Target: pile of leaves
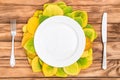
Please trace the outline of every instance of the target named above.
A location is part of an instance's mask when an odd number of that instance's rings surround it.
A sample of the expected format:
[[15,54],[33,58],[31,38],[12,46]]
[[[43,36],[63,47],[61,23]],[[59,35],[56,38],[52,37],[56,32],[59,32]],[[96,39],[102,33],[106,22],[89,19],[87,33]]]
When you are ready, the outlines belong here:
[[[86,69],[92,64],[93,58],[92,53],[93,55],[92,47],[92,43],[97,37],[97,36],[96,32],[92,26],[93,25],[88,24],[88,16],[86,11],[78,10],[73,10],[71,6],[67,6],[64,2],[59,2],[55,3],[50,3],[44,4],[43,9],[44,10],[39,10],[35,11],[34,15],[28,20],[27,24],[23,26],[23,32],[22,47],[25,49],[28,60],[32,68],[33,72],[43,72],[44,76],[50,76],[67,77],[69,75],[78,75],[82,69]],[[80,57],[78,61],[69,66],[63,67],[60,68],[51,66],[45,63],[38,57],[34,48],[34,34],[36,30],[39,25],[40,24],[46,19],[53,16],[55,16],[62,15],[67,16],[73,19],[78,22],[81,26],[85,34],[86,38],[86,44],[85,49],[82,56]]]

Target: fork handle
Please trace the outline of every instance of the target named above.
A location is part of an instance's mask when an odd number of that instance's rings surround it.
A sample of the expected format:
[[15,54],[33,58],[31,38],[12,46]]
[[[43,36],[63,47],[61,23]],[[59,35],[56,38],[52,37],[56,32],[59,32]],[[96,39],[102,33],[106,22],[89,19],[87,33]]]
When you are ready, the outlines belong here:
[[104,47],[103,52],[103,61],[102,68],[105,70],[107,68],[107,64],[106,60],[107,62],[106,55],[106,43],[107,42],[103,43]]
[[14,48],[14,40],[15,36],[12,36],[12,46],[11,53],[10,62],[10,66],[13,67],[15,66],[15,61]]

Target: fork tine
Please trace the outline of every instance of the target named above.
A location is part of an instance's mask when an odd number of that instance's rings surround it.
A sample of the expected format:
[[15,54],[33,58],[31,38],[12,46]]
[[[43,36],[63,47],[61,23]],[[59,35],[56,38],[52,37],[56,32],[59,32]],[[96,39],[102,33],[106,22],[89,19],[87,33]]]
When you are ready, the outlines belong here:
[[14,19],[10,20],[11,26],[11,31],[15,31],[16,29],[16,21],[17,20]]

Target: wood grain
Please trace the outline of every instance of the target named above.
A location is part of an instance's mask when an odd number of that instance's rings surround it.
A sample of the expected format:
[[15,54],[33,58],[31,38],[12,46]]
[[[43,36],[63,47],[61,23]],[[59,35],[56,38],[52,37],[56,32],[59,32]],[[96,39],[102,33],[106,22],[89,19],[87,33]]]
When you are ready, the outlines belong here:
[[[86,70],[81,70],[80,74],[77,76],[74,77],[97,77],[95,76],[100,77],[119,77],[120,75],[120,60],[109,60],[107,63],[108,67],[107,69],[103,71],[101,68],[101,61],[97,60],[99,61],[94,61],[92,65]],[[8,63],[9,61],[9,59],[7,63],[4,61],[5,62],[4,65],[5,66],[0,66],[0,71],[1,71],[0,75],[1,79],[3,77],[8,77],[6,78],[11,77],[29,77],[27,76],[32,77],[43,77],[43,74],[41,73],[33,73],[30,66],[28,65],[27,60],[22,61],[22,60],[17,61],[18,63],[14,68],[10,68]],[[68,77],[72,77],[74,76],[70,76]]]
[[[119,22],[118,24],[108,24],[108,42],[111,42],[120,41],[120,34],[119,36],[120,32],[120,27],[118,26],[120,26]],[[0,24],[0,41],[3,42],[8,41],[6,42],[11,41],[10,25],[11,24],[6,23],[8,24]],[[15,41],[20,41],[21,43],[23,33],[22,30],[23,25],[26,25],[24,24],[17,24],[17,34],[15,38]],[[94,41],[97,42],[101,42],[101,24],[94,24],[92,23],[93,26],[97,32],[98,36],[98,38]]]
[[106,78],[108,77],[70,77],[66,78],[52,77],[49,78],[45,77],[28,77],[30,78],[26,77],[11,77],[7,78],[5,77],[0,78],[3,80],[9,79],[10,80],[119,80],[120,78],[112,77]]
[[43,5],[45,3],[51,1],[49,0],[21,0],[15,1],[17,0],[0,0],[0,4],[6,4],[19,5]]
[[[119,55],[120,51],[120,42],[108,42],[107,47],[107,59],[120,59],[120,53]],[[11,42],[0,42],[1,46],[0,47],[0,59],[4,59],[2,60],[6,59],[9,59],[11,50]],[[102,43],[100,42],[94,42],[93,45],[93,56],[94,60],[101,60],[102,56],[102,49],[103,51],[102,47]],[[15,42],[15,55],[16,59],[26,59],[25,51],[24,50],[21,46],[21,42]]]
[[8,4],[21,5],[42,5],[47,2],[52,2],[63,1],[67,3],[65,4],[72,5],[76,5],[74,6],[79,5],[102,5],[100,6],[105,5],[119,5],[120,3],[120,1],[118,0],[108,0],[110,1],[104,0],[24,0],[26,1],[22,0],[17,0],[19,1],[13,0],[0,0],[0,3],[3,4]]
[[[5,80],[3,79],[9,80],[7,79],[16,80],[59,80],[63,79],[68,80],[89,80],[87,79],[94,80],[120,80],[120,35],[120,0],[16,0],[0,0],[0,80]],[[78,76],[69,76],[68,78],[48,77],[44,77],[42,73],[33,73],[29,64],[28,63],[25,53],[24,49],[21,47],[22,31],[22,26],[27,23],[27,21],[33,14],[35,10],[42,9],[43,4],[46,3],[52,2],[56,2],[58,1],[63,1],[67,3],[65,4],[72,6],[74,10],[84,10],[88,12],[89,19],[89,23],[91,23],[97,32],[98,36],[98,37],[93,44],[93,56],[94,60],[92,66],[89,68],[85,70],[82,70]],[[107,62],[108,66],[107,70],[102,70],[101,67],[102,56],[102,52],[101,33],[101,21],[103,12],[107,12],[108,14],[108,35],[107,54]],[[11,40],[10,29],[10,25],[9,23],[10,19],[15,19],[13,18],[17,19],[17,34],[15,38],[15,50],[16,64],[15,68],[11,68],[9,65],[9,61],[11,49]]]
[[56,1],[56,2],[59,1],[63,1],[67,3],[69,5],[86,5],[84,6],[89,5],[102,5],[100,6],[105,5],[119,5],[120,3],[120,1],[116,0],[112,1],[114,0],[108,0],[110,1],[104,0],[52,0],[53,2]]
[[[10,19],[14,18],[17,19],[17,23],[26,23],[29,17],[31,17],[33,15],[34,11],[38,9],[42,9],[42,6],[26,6],[16,5],[18,6],[12,5],[0,5],[0,23],[9,23]],[[88,12],[89,23],[101,23],[101,21],[102,15],[104,11],[108,12],[108,23],[120,23],[120,15],[119,17],[120,13],[120,9],[119,8],[120,6],[84,6],[86,7],[82,6],[73,6],[74,9],[76,10],[76,9],[80,10],[84,10]]]

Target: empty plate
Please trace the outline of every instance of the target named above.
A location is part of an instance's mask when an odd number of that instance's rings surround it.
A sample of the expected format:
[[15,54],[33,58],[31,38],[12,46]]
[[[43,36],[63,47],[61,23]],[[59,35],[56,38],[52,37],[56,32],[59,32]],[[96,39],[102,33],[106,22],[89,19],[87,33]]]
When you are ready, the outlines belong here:
[[68,17],[64,16],[54,16],[47,19],[40,24],[37,29],[34,36],[34,44],[37,55],[41,58],[40,59],[49,65],[56,67],[63,67],[68,66],[72,64],[78,60],[81,56],[83,52],[85,47],[85,43],[86,41],[84,33],[80,25],[74,20]]

